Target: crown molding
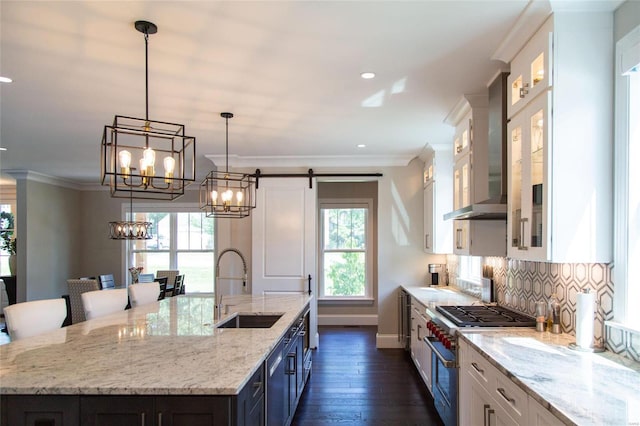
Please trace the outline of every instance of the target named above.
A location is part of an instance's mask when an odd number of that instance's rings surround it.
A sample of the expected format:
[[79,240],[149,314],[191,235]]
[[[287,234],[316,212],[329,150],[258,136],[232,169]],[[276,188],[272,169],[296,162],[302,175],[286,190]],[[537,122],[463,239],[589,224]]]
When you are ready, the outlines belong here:
[[[382,167],[407,166],[417,155],[369,155],[347,156],[249,156],[229,155],[229,166],[237,168],[292,168],[309,167],[313,168],[326,167]],[[205,155],[215,166],[220,167],[225,164],[226,159],[226,155]]]
[[4,170],[2,173],[8,175],[17,181],[24,180],[42,183],[77,190],[82,190],[82,185],[73,181],[52,176],[29,170]]

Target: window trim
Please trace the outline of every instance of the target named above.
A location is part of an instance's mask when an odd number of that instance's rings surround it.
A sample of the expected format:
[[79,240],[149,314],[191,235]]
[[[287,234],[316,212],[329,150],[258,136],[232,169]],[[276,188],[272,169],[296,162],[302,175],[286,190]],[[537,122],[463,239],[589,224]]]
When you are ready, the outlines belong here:
[[613,281],[615,285],[613,314],[615,319],[607,324],[622,326],[627,329],[640,329],[640,316],[632,320],[630,316],[633,311],[631,304],[630,291],[630,271],[633,262],[628,261],[633,254],[629,252],[629,165],[631,159],[629,158],[630,140],[629,128],[631,124],[629,106],[630,79],[624,75],[628,70],[622,69],[623,61],[640,42],[640,25],[616,42],[615,63],[615,108],[614,117],[615,121],[614,152],[614,256]]
[[[322,304],[370,304],[374,303],[373,286],[373,224],[372,218],[373,198],[351,199],[327,198],[318,201],[318,217],[320,217],[318,231],[318,278],[318,302]],[[324,294],[323,253],[324,255],[323,244],[324,222],[322,219],[322,209],[331,209],[334,208],[366,208],[365,227],[366,238],[365,257],[365,296],[328,296]]]

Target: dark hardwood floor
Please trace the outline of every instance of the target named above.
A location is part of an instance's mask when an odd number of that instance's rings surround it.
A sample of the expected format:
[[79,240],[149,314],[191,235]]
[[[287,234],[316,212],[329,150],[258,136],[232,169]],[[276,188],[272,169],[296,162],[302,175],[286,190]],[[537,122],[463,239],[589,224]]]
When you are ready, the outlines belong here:
[[433,405],[433,400],[412,363],[409,353],[399,349],[376,349],[375,340],[377,327],[319,327],[320,341],[319,349],[313,352],[313,362],[311,378],[302,396],[292,425],[299,426],[336,424],[350,425],[442,425]]

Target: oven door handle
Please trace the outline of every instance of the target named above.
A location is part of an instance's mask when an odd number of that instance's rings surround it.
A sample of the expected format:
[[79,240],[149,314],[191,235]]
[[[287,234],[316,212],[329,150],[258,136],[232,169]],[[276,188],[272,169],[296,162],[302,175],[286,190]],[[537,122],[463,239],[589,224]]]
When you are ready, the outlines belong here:
[[432,343],[434,341],[439,341],[434,337],[429,337],[427,336],[422,340],[430,347],[432,351],[443,364],[445,368],[455,368],[456,364],[455,360],[447,360],[438,350]]

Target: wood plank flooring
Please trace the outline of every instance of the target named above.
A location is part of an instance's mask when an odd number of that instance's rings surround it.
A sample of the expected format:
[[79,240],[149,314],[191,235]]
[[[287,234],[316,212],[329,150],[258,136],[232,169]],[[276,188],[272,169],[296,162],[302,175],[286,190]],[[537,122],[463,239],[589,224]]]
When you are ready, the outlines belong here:
[[320,339],[319,349],[313,352],[313,362],[311,378],[302,396],[292,425],[299,426],[340,424],[341,425],[408,425],[441,426],[442,424],[433,405],[433,400],[412,363],[409,353],[399,349],[376,349],[375,342],[377,327],[319,327]]

